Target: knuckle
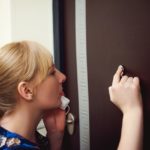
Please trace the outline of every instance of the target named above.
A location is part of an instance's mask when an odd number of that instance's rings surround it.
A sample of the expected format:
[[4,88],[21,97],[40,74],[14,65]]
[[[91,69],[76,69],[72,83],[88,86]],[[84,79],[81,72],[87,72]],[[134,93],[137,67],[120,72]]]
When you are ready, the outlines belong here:
[[139,80],[139,77],[135,77],[133,78]]
[[125,78],[128,78],[128,76],[126,75],[122,76]]
[[120,85],[116,86],[113,86],[111,89],[111,90],[113,94],[118,90],[119,86]]

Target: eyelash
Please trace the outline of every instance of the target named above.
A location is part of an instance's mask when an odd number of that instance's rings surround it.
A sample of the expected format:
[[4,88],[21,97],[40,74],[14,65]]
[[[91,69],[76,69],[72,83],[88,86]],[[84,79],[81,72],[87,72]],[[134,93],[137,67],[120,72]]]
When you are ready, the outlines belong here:
[[55,75],[56,71],[52,71],[54,72],[49,73],[49,75]]

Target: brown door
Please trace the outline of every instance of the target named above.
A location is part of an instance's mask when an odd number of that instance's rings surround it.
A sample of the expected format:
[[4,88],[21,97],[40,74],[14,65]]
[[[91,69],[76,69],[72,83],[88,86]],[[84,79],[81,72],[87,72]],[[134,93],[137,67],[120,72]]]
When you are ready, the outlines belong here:
[[[87,38],[87,51],[88,71],[89,93],[90,119],[90,144],[91,150],[116,150],[120,136],[122,116],[121,112],[113,105],[109,102],[108,87],[111,83],[112,77],[118,65],[121,64],[125,66],[127,74],[132,75],[139,76],[141,80],[142,91],[144,104],[144,115],[145,119],[144,130],[144,150],[150,150],[150,141],[149,143],[150,135],[150,1],[128,0],[124,1],[114,0],[86,0]],[[75,1],[69,0],[64,0],[64,40],[64,57],[65,59],[64,68],[68,78],[66,85],[66,91],[67,95],[71,100],[71,110],[77,119],[75,128],[76,130],[73,136],[69,136],[66,132],[64,143],[65,150],[79,150],[79,136],[78,103],[76,63],[76,55],[75,51],[76,47],[75,42]]]
[[144,149],[150,149],[150,101],[150,59],[150,1],[130,0],[121,1],[117,0],[87,0],[87,42],[88,64],[89,84],[90,106],[90,117],[91,145],[91,149],[94,150],[98,149],[107,150],[115,150],[119,140],[121,127],[121,114],[109,101],[108,91],[108,87],[111,83],[112,77],[118,65],[121,64],[125,66],[127,74],[139,76],[141,80],[144,101],[145,119],[144,145]]

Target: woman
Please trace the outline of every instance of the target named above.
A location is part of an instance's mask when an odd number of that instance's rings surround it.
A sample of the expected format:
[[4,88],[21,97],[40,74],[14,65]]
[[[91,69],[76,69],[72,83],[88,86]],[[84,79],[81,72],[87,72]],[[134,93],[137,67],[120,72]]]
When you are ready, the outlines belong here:
[[[34,150],[39,149],[43,149],[60,150],[62,142],[65,125],[65,113],[63,110],[59,109],[61,96],[64,95],[62,85],[66,78],[66,76],[56,69],[53,63],[52,57],[48,50],[39,44],[34,42],[26,41],[11,43],[0,49],[0,113],[1,117],[0,126],[0,148],[5,150],[14,149],[30,149]],[[114,76],[112,85],[109,89],[111,101],[120,108],[123,113],[123,124],[121,138],[118,149],[121,150],[128,149],[135,150],[139,150],[142,146],[142,100],[140,90],[139,79],[123,76],[123,67],[120,66]],[[43,118],[47,133],[47,138],[45,139],[36,132],[36,128],[39,122]],[[131,124],[136,123],[136,127]]]
[[[0,126],[0,149],[36,149],[43,148],[44,150],[49,149],[55,149],[60,149],[65,125],[65,112],[57,108],[61,105],[60,98],[63,94],[62,84],[66,80],[66,76],[60,72],[56,69],[53,63],[52,57],[47,49],[37,43],[28,41],[24,41],[22,42],[10,43],[0,49],[0,113],[1,117]],[[48,142],[43,139],[36,131],[37,126],[42,117],[43,118],[47,131]],[[45,148],[42,143],[41,145],[41,141],[49,143],[49,148],[48,148],[48,144]],[[40,140],[38,144],[36,140]]]

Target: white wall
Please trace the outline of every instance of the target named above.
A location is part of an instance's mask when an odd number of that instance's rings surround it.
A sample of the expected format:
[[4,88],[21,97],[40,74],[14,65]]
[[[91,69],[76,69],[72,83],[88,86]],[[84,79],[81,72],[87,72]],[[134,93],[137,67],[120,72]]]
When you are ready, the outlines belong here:
[[1,46],[11,41],[12,37],[11,39],[11,11],[10,0],[0,0],[0,46]]
[[11,41],[26,40],[31,40],[36,41],[42,44],[50,50],[52,54],[54,54],[53,47],[53,33],[52,4],[52,0],[0,0],[0,46],[1,46]]
[[49,49],[52,53],[53,55],[53,32],[52,5],[52,0],[11,0],[11,4],[12,24],[12,40],[14,41],[19,40],[23,40],[25,39],[37,41],[41,43]]

